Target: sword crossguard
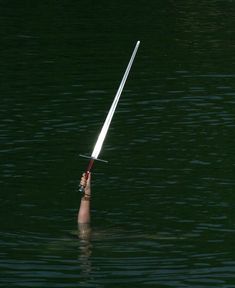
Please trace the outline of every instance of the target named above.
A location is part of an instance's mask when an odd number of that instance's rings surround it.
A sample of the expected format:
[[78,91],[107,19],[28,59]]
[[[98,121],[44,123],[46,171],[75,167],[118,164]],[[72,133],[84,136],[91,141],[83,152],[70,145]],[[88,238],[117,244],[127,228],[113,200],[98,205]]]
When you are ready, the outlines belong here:
[[79,156],[84,158],[91,159],[102,162],[107,163],[108,163],[108,161],[103,159],[95,158],[94,157],[81,154],[79,154]]

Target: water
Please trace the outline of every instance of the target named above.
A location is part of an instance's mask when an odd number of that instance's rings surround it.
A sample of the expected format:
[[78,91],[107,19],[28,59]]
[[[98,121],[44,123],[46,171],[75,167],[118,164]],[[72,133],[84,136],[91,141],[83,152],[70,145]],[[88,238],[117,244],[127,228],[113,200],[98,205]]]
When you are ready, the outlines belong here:
[[[235,287],[234,214],[234,134],[235,118],[234,114],[235,94],[233,17],[235,10],[234,1],[206,1],[195,3],[191,1],[170,2],[142,1],[123,3],[114,1],[94,3],[90,1],[41,1],[37,3],[12,1],[8,2],[1,1],[0,7],[1,35],[0,142],[1,224],[0,237],[0,287],[201,287]],[[137,39],[142,42],[110,128],[100,157],[109,160],[109,164],[96,163],[93,172],[92,222],[90,234],[85,237],[79,237],[76,220],[80,197],[76,189],[82,172],[88,163],[77,154],[91,153],[94,143],[117,89]]]

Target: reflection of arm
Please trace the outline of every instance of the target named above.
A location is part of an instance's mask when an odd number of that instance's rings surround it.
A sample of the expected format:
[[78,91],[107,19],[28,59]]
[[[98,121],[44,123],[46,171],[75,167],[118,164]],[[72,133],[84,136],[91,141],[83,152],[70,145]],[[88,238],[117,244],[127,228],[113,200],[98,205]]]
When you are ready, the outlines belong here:
[[90,241],[91,233],[91,228],[89,223],[78,223],[78,238],[79,236],[80,240],[83,240],[88,241],[87,243],[90,244],[89,242]]
[[85,224],[90,223],[90,208],[91,190],[91,186],[90,184],[91,180],[91,176],[90,172],[88,175],[88,179],[86,179],[86,177],[85,173],[84,173],[81,179],[80,185],[81,184],[84,188],[84,194],[82,198],[81,197],[80,209],[79,209],[77,221],[80,227],[80,224]]
[[88,223],[78,223],[78,236],[80,240],[80,244],[79,247],[80,249],[79,258],[83,276],[86,277],[90,276],[90,275],[92,268],[90,257],[92,253],[92,245],[90,239],[91,241],[91,231],[90,224]]

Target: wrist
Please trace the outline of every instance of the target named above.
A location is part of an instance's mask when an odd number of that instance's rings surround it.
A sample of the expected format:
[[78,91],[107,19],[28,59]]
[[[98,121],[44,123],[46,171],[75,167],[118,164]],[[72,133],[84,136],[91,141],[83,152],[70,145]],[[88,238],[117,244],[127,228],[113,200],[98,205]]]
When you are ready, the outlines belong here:
[[91,189],[87,187],[85,187],[84,193],[88,195],[91,195]]
[[83,197],[82,198],[83,201],[90,201],[91,197],[91,195],[89,194],[84,193]]

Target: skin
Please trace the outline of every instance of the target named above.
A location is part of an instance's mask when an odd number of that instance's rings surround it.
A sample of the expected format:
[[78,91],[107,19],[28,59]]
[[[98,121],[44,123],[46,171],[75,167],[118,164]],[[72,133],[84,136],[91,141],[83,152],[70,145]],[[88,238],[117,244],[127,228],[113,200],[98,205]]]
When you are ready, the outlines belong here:
[[82,178],[81,176],[80,186],[81,184],[84,188],[84,195],[81,199],[80,208],[78,214],[77,220],[78,224],[89,224],[90,222],[90,207],[91,189],[91,173],[88,174],[88,178],[86,180],[86,173],[83,173]]

